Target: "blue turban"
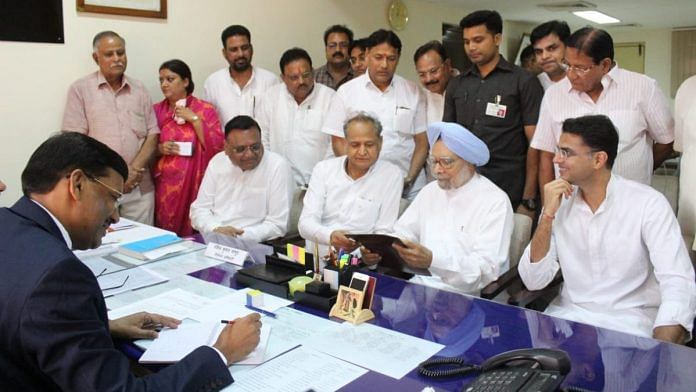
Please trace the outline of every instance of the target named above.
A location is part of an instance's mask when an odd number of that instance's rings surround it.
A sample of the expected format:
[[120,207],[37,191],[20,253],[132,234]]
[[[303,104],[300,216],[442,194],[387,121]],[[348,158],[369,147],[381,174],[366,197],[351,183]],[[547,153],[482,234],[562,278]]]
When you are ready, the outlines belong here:
[[476,166],[482,166],[486,164],[491,156],[487,145],[467,129],[457,123],[441,122],[437,122],[429,125],[427,131],[428,140],[431,147],[440,139],[442,140],[448,149],[464,160]]

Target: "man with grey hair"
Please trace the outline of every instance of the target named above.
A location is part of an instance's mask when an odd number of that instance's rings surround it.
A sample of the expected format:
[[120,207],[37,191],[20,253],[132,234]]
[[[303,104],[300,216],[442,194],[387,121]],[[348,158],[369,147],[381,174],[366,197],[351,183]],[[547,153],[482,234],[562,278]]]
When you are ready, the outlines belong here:
[[402,185],[402,176],[399,168],[388,161],[378,160],[382,144],[382,125],[374,116],[361,112],[349,117],[343,128],[345,140],[345,155],[320,162],[314,168],[304,200],[304,207],[298,223],[299,232],[308,242],[307,249],[313,250],[315,243],[319,245],[319,255],[326,254],[329,246],[352,252],[358,245],[344,235],[349,232],[356,233],[386,233],[391,231],[398,214]]
[[485,177],[477,173],[476,168],[487,163],[490,155],[487,145],[458,123],[437,122],[430,125],[427,132],[431,150],[427,161],[436,179],[424,187],[394,226],[394,232],[403,241],[404,247],[394,243],[394,248],[409,267],[429,270],[431,276],[415,276],[412,281],[452,291],[476,294],[487,284],[497,279],[508,267],[508,255],[513,226],[513,211],[506,193]]
[[147,224],[154,224],[154,186],[148,167],[157,147],[159,130],[149,94],[142,83],[125,75],[127,59],[124,39],[113,31],[103,31],[94,36],[92,58],[100,69],[80,79],[69,87],[62,125],[62,130],[83,133],[105,144],[117,152],[128,164],[128,177],[124,185],[124,200],[118,210],[121,216]]

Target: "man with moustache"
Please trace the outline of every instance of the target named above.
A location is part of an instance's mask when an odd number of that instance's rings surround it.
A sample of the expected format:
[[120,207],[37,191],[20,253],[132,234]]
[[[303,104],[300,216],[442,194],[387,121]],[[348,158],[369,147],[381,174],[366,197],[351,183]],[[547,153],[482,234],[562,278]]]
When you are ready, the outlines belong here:
[[328,155],[330,146],[330,136],[320,130],[335,92],[331,89],[314,81],[312,70],[312,61],[305,49],[293,48],[284,52],[280,59],[281,77],[284,83],[271,87],[260,99],[256,118],[262,130],[262,141],[265,149],[276,152],[285,158],[291,165],[295,184],[300,187],[307,187],[315,164]]
[[333,152],[337,156],[345,155],[345,143],[343,125],[352,114],[363,111],[369,113],[374,113],[383,126],[383,142],[381,158],[394,164],[401,170],[403,181],[403,196],[412,199],[425,183],[424,165],[428,149],[427,138],[425,134],[425,99],[417,85],[395,74],[401,52],[401,40],[393,31],[379,30],[371,34],[368,40],[369,47],[367,56],[368,62],[367,73],[350,81],[339,88],[332,102],[323,131],[331,135]]
[[513,214],[509,200],[504,192],[484,176],[477,173],[477,167],[485,165],[489,158],[489,151],[485,144],[472,133],[457,123],[438,122],[429,125],[427,132],[431,148],[428,162],[437,181],[425,186],[395,224],[394,229],[395,235],[402,239],[404,246],[394,244],[395,249],[408,266],[419,269],[428,269],[431,276],[415,275],[411,281],[447,290],[477,295],[481,289],[498,278],[508,267],[508,256],[513,226]]
[[417,49],[414,55],[414,61],[418,77],[425,90],[427,111],[426,116],[427,124],[441,121],[444,110],[444,97],[446,89],[451,77],[459,74],[459,72],[451,66],[451,62],[443,45],[438,41],[430,41]]
[[316,81],[336,91],[342,85],[354,77],[354,73],[350,63],[349,54],[349,49],[353,42],[353,32],[345,26],[339,25],[333,25],[328,28],[324,34],[325,53],[327,62],[322,66],[314,70],[314,77]]
[[545,311],[553,316],[680,344],[689,338],[696,313],[696,286],[693,267],[687,253],[675,215],[665,197],[650,186],[626,179],[611,171],[618,154],[619,136],[610,119],[602,114],[564,120],[554,159],[559,168],[560,178],[545,184],[543,213],[534,235],[518,265],[518,272],[529,290],[543,289],[561,268],[565,283],[561,292]]
[[535,76],[506,60],[498,51],[502,38],[502,19],[496,11],[481,10],[473,12],[462,19],[459,26],[463,28],[464,48],[473,65],[450,82],[447,88],[443,121],[459,123],[485,142],[490,151],[490,161],[484,166],[479,168],[480,173],[487,177],[507,193],[515,211],[530,216],[534,216],[537,206],[538,151],[529,148],[529,142],[533,137],[544,90]]
[[567,68],[567,77],[555,84],[546,91],[541,107],[538,124],[531,146],[541,152],[539,163],[539,182],[542,187],[556,177],[553,162],[555,148],[561,135],[562,125],[566,119],[592,114],[603,114],[609,117],[618,131],[620,140],[619,149],[613,171],[623,177],[649,185],[654,170],[670,157],[673,151],[674,131],[674,121],[666,98],[655,80],[644,75],[622,69],[614,62],[614,47],[612,38],[606,31],[589,26],[573,32],[566,42],[565,61]]
[[536,59],[536,63],[540,66],[543,72],[539,73],[537,76],[544,90],[566,77],[566,70],[563,64],[565,56],[565,41],[570,35],[570,29],[566,22],[562,21],[554,20],[542,24],[534,28],[531,33],[530,39]]
[[204,84],[203,98],[214,105],[219,116],[221,124],[225,124],[238,115],[246,115],[254,117],[259,98],[270,87],[279,83],[278,78],[271,72],[259,67],[252,66],[253,49],[250,32],[246,27],[239,25],[232,25],[223,30],[221,35],[222,47],[222,53],[229,66],[216,71],[207,78]]
[[128,164],[128,176],[124,188],[125,198],[119,208],[119,214],[124,217],[152,225],[154,221],[154,184],[148,167],[157,147],[159,130],[149,94],[142,83],[125,75],[127,64],[125,40],[113,31],[103,31],[94,36],[92,57],[100,70],[83,77],[69,87],[62,125],[62,130],[83,133],[100,141],[119,153]]
[[251,241],[260,242],[285,235],[287,228],[292,197],[294,189],[290,167],[280,155],[271,151],[265,152],[261,139],[262,131],[256,121],[250,117],[242,115],[234,118],[225,125],[225,149],[212,158],[206,170],[196,200],[191,204],[190,215],[192,227],[202,233],[214,232]]
[[259,343],[261,324],[258,313],[240,318],[225,327],[214,344],[197,348],[177,363],[148,376],[140,377],[131,374],[128,358],[115,348],[112,339],[152,339],[157,337],[157,327],[177,328],[180,321],[161,315],[142,312],[114,320],[108,320],[106,306],[95,275],[75,256],[72,249],[98,248],[109,225],[119,220],[118,207],[128,172],[126,162],[115,152],[99,141],[79,133],[67,132],[48,138],[31,156],[22,174],[23,196],[10,208],[0,208],[0,263],[3,267],[3,277],[0,281],[2,308],[0,315],[0,384],[3,390],[30,391],[160,391],[219,390],[233,381],[227,366],[246,357]]

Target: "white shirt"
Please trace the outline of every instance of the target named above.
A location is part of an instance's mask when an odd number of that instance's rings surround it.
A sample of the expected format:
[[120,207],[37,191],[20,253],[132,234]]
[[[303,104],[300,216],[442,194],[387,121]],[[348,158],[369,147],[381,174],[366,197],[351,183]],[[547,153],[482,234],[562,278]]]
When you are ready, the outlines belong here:
[[276,84],[280,83],[279,78],[271,72],[256,66],[252,67],[252,76],[242,89],[238,85],[230,75],[228,66],[211,74],[206,80],[204,84],[204,90],[202,99],[212,103],[215,107],[219,117],[223,130],[228,121],[239,115],[247,115],[255,118],[255,111],[260,97],[267,89]]
[[546,90],[557,82],[552,81],[551,79],[546,72],[540,72],[537,76],[538,79],[542,86],[544,90]]
[[518,265],[519,274],[529,290],[541,289],[551,281],[559,268],[563,271],[564,283],[561,293],[546,310],[550,315],[634,334],[651,337],[653,328],[665,325],[682,325],[687,331],[691,331],[696,310],[696,286],[693,267],[686,251],[674,213],[663,195],[649,186],[612,175],[607,187],[606,197],[594,215],[576,188],[570,198],[563,200],[553,223],[550,249],[546,256],[537,263],[530,263],[530,246],[525,251]]
[[414,276],[413,281],[447,290],[478,295],[478,291],[494,280],[508,268],[508,256],[513,226],[513,211],[507,194],[485,177],[475,174],[467,183],[457,189],[443,190],[435,181],[426,185],[396,223],[394,230],[397,236],[419,243],[432,251],[432,263],[428,270],[433,276]]
[[691,246],[696,232],[696,107],[696,76],[692,76],[681,84],[676,94],[674,105],[675,123],[675,150],[682,152],[680,163],[678,219],[684,235],[688,238]]
[[618,131],[619,137],[618,154],[612,171],[626,178],[646,184],[650,184],[653,167],[653,141],[662,144],[671,143],[674,139],[674,122],[666,98],[654,80],[644,75],[614,67],[602,79],[603,90],[596,103],[585,93],[573,89],[567,77],[552,86],[546,91],[542,101],[539,118],[531,145],[534,148],[550,152],[554,152],[562,131],[562,124],[565,119],[595,114],[603,114],[609,117]]
[[[304,201],[304,206],[299,219],[298,228],[301,236],[307,240],[321,244],[320,254],[324,254],[330,243],[330,234],[336,230],[344,230],[350,233],[390,233],[398,216],[403,181],[399,169],[391,163],[379,160],[360,178],[354,180],[346,173],[345,166],[347,158],[343,156],[320,162],[315,166]],[[313,252],[313,247],[309,244],[307,249]]]
[[196,199],[191,205],[190,212],[192,227],[202,232],[210,232],[221,226],[232,226],[245,231],[240,238],[259,242],[281,236],[286,233],[293,190],[291,173],[287,163],[281,156],[266,150],[260,164],[253,170],[243,171],[232,163],[223,150],[214,156],[207,168]]
[[330,150],[331,140],[330,136],[321,131],[325,116],[328,111],[335,91],[319,83],[315,83],[312,92],[298,105],[284,83],[270,87],[261,98],[257,107],[256,118],[262,130],[262,140],[265,148],[281,155],[291,163],[295,183],[299,186],[304,186],[308,184],[313,169],[317,162],[325,158]]
[[429,125],[435,122],[441,122],[443,117],[444,109],[444,103],[445,93],[441,94],[432,93],[431,91],[424,89],[423,92],[426,97],[426,124]]
[[362,75],[343,84],[338,90],[332,102],[330,110],[325,122],[323,131],[331,135],[343,138],[344,134],[343,128],[344,122],[359,111],[364,111],[377,117],[383,126],[383,141],[380,158],[396,165],[401,171],[403,177],[407,176],[415,145],[413,138],[415,134],[425,132],[427,128],[426,117],[425,98],[416,84],[397,75],[394,76],[389,87],[383,92],[372,82],[367,72]]

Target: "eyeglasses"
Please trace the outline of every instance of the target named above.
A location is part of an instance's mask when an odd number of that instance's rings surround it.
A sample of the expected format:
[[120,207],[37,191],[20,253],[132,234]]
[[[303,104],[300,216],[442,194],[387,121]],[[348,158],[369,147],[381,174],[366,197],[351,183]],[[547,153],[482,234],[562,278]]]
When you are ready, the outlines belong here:
[[232,152],[236,153],[237,154],[242,154],[247,150],[248,150],[255,154],[259,152],[262,148],[262,144],[260,143],[257,143],[246,146],[239,146],[231,147]]
[[561,160],[565,160],[572,157],[580,155],[590,155],[598,151],[594,150],[591,150],[583,153],[579,153],[567,148],[556,146],[555,149],[555,154],[560,156]]
[[420,78],[424,78],[426,75],[435,76],[442,68],[444,64],[444,63],[438,66],[431,69],[427,71],[421,72],[417,72],[417,76]]
[[[87,178],[103,186],[109,190],[111,195],[114,200],[114,208],[117,209],[120,205],[124,196],[122,192],[121,192],[101,181],[97,178],[93,176],[87,175]],[[111,192],[113,192],[118,196],[114,196]]]
[[442,157],[438,158],[434,157],[431,156],[426,159],[427,164],[433,167],[438,164],[444,169],[450,169],[456,161],[456,159],[455,158],[447,157]]
[[333,50],[337,48],[337,47],[344,48],[344,49],[349,47],[350,43],[347,41],[343,41],[339,42],[332,42],[327,44],[326,47]]
[[285,76],[289,81],[294,82],[300,81],[301,79],[306,80],[311,80],[314,74],[310,71],[308,71],[298,75],[289,75]]
[[567,61],[563,60],[562,63],[566,70],[568,72],[572,71],[578,74],[586,74],[594,67],[598,65],[596,64],[592,64],[588,66],[584,66],[570,65]]

